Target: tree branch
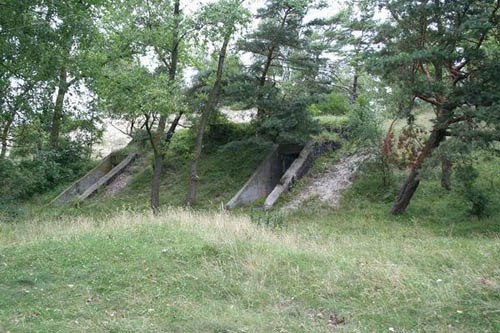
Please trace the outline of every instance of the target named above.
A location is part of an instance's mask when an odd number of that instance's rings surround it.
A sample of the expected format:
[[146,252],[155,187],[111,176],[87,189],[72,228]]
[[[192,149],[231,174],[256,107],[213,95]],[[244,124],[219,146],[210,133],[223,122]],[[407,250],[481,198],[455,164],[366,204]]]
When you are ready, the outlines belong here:
[[442,106],[442,103],[439,102],[434,99],[423,95],[418,93],[415,93],[414,96],[421,99],[422,100],[431,104],[435,106],[440,107]]

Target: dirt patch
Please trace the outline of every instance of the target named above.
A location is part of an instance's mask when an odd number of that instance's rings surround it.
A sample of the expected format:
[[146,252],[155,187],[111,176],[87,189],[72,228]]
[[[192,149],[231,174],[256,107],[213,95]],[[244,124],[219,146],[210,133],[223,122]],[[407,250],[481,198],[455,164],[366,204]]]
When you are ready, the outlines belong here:
[[360,153],[349,156],[345,156],[339,161],[332,165],[328,171],[315,178],[311,179],[309,183],[298,193],[294,197],[284,208],[284,210],[295,210],[305,201],[311,198],[315,197],[319,200],[333,207],[339,207],[341,196],[344,190],[345,190],[351,186],[353,177],[361,164],[363,162],[371,157],[371,155],[367,153]]
[[126,187],[133,176],[133,174],[125,173],[122,174],[116,177],[114,181],[106,187],[106,195],[110,196],[114,196],[119,193],[122,189]]
[[257,112],[257,109],[255,108],[250,109],[246,110],[231,110],[230,108],[224,107],[219,110],[228,118],[229,121],[236,123],[248,123],[252,121],[256,116]]

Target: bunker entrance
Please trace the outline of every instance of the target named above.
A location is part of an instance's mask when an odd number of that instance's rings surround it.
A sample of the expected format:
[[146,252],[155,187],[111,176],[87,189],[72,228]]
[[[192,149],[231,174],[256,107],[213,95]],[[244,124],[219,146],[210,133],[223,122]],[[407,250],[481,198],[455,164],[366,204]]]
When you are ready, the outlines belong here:
[[261,198],[266,197],[271,193],[285,173],[299,156],[304,146],[300,145],[280,145],[275,147],[271,153],[266,158],[242,188],[227,205],[228,208],[234,208],[240,206],[249,204]]
[[273,206],[279,198],[283,192],[288,191],[293,184],[307,174],[312,166],[314,161],[323,153],[327,151],[332,151],[338,148],[338,144],[331,142],[325,142],[321,143],[313,142],[309,142],[306,146],[298,145],[282,145],[276,146],[235,196],[227,203],[226,207],[230,209],[245,205],[252,203],[261,198],[265,198],[264,208],[269,208]]
[[299,156],[300,152],[303,148],[303,146],[300,146],[297,145],[293,146],[280,146],[279,153],[279,157],[278,157],[281,163],[280,178],[281,178],[293,163]]
[[134,153],[128,155],[119,153],[112,153],[105,158],[99,165],[73,184],[52,201],[54,203],[63,203],[75,198],[82,200],[85,199],[95,193],[101,186],[109,184],[131,164],[132,164],[138,154]]

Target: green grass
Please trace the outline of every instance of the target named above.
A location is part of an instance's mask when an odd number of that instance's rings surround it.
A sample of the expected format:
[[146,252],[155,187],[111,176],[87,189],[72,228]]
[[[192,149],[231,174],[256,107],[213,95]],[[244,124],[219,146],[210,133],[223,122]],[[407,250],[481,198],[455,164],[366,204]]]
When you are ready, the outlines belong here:
[[[345,198],[341,209],[333,210],[312,201],[292,215],[284,215],[276,211],[258,215],[254,212],[194,211],[170,208],[157,217],[141,213],[123,211],[109,218],[69,217],[48,220],[42,216],[29,222],[0,224],[0,331],[25,332],[109,332],[328,332],[335,329],[350,332],[388,332],[391,327],[397,332],[496,332],[500,330],[500,272],[498,264],[500,252],[500,218],[495,209],[484,219],[470,217],[458,193],[441,190],[433,173],[422,183],[406,215],[395,217],[388,216],[393,188],[382,188],[374,166],[367,166]],[[500,179],[496,171],[497,159],[481,163],[483,186],[491,186],[490,197],[493,203],[498,202]],[[330,316],[343,317],[345,322],[334,325],[328,322]],[[334,160],[336,155],[329,155],[322,162]],[[314,172],[322,171],[319,163]],[[212,163],[227,163],[223,160]]]
[[328,115],[323,115],[319,116],[315,116],[314,119],[318,121],[322,126],[329,126],[333,128],[339,128],[346,124],[348,121],[348,117],[343,115],[342,116]]
[[[149,211],[150,203],[152,172],[152,156],[147,141],[145,147],[127,147],[125,151],[140,151],[141,156],[137,162],[139,166],[135,167],[138,171],[126,188],[114,197],[107,197],[103,192],[83,202],[59,206],[48,203],[70,184],[66,184],[40,196],[17,205],[15,221],[30,220],[36,217],[42,217],[46,219],[58,219],[84,216],[93,218],[102,219],[123,211],[144,212]],[[234,129],[236,138],[243,136],[241,140],[226,146],[226,141],[221,141],[205,147],[199,165],[199,173],[200,177],[197,200],[194,208],[201,209],[221,207],[231,199],[248,179],[271,149],[271,144],[245,140],[245,124],[239,128]],[[187,195],[190,164],[190,153],[192,149],[193,139],[188,130],[181,130],[175,136],[164,162],[160,198],[160,203],[163,207],[183,205]]]
[[[373,163],[363,167],[351,189],[344,194],[341,209],[334,210],[311,200],[294,213],[245,209],[230,213],[220,208],[243,184],[267,151],[265,146],[242,142],[226,146],[222,144],[208,147],[201,163],[200,199],[195,211],[169,207],[182,205],[187,187],[190,139],[181,135],[166,160],[161,194],[164,211],[157,217],[149,215],[150,158],[145,154],[141,160],[145,169],[135,177],[129,187],[115,198],[107,198],[101,194],[88,202],[63,208],[47,207],[41,201],[20,208],[28,211],[20,218],[0,225],[0,332],[329,332],[333,330],[356,332],[500,332],[500,212],[496,206],[500,199],[499,158],[479,158],[480,187],[488,193],[489,207],[486,216],[481,219],[471,216],[460,192],[440,189],[437,171],[427,172],[405,215],[394,217],[387,214],[405,174],[396,172],[391,185],[382,187],[380,174]],[[325,171],[343,152],[338,151],[321,157],[310,172],[313,176]],[[329,318],[344,318],[343,322],[329,322]],[[305,179],[297,184],[297,190],[305,183]]]
[[0,329],[4,331],[88,331],[251,332],[294,331],[326,332],[332,330],[327,321],[331,314],[344,317],[346,322],[337,326],[347,331],[387,331],[391,326],[397,331],[449,331],[449,325],[459,331],[495,332],[500,328],[500,286],[498,262],[500,247],[497,236],[456,236],[433,232],[417,221],[381,218],[368,212],[308,215],[306,220],[300,213],[291,217],[286,228],[278,231],[255,226],[248,218],[224,213],[196,213],[173,209],[156,218],[126,213],[98,223],[89,219],[54,221],[2,226],[0,254]]

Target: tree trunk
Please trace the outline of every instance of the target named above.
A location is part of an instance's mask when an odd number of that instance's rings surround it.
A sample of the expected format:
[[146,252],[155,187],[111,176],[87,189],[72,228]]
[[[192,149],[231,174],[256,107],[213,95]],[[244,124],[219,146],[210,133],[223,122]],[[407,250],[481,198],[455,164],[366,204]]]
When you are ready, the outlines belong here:
[[158,151],[154,149],[154,157],[153,176],[151,192],[151,208],[154,215],[158,214],[159,210],[160,191],[161,177],[163,159],[163,155]]
[[58,146],[60,131],[65,95],[67,91],[67,69],[63,66],[60,71],[59,83],[56,101],[54,109],[51,132],[50,133],[50,144],[52,148],[56,149]]
[[441,175],[441,187],[447,190],[451,190],[451,176],[453,163],[445,156],[442,156],[441,159],[442,172]]
[[146,119],[146,127],[153,149],[154,157],[153,174],[151,194],[151,208],[154,214],[157,215],[159,211],[160,192],[161,178],[162,166],[164,159],[165,152],[168,146],[182,116],[184,112],[180,112],[171,124],[169,129],[163,139],[163,142],[158,143],[154,143],[157,138],[157,135],[153,136],[151,129],[151,127],[147,125],[148,119]]
[[401,188],[398,198],[391,209],[391,213],[394,215],[402,214],[406,209],[419,185],[420,179],[420,173],[424,160],[430,156],[435,148],[437,148],[445,137],[445,130],[434,128],[430,136],[418,157],[412,168],[409,176]]
[[351,99],[353,104],[356,103],[358,96],[358,81],[359,77],[358,72],[356,69],[355,72],[353,80],[351,95]]
[[274,46],[269,49],[269,50],[263,70],[261,76],[259,80],[259,84],[257,88],[257,117],[259,118],[263,118],[264,116],[264,109],[262,105],[263,97],[264,97],[263,92],[267,78],[270,67],[272,63],[275,48]]
[[14,120],[14,119],[15,114],[11,119],[9,119],[3,128],[1,135],[1,146],[0,159],[4,159],[6,156],[8,145],[8,137],[10,130],[12,124]]
[[[153,147],[154,155],[154,165],[151,195],[151,207],[154,214],[158,214],[159,210],[160,187],[163,159],[164,161],[165,148],[162,141],[165,131],[167,118],[164,114],[160,116],[158,127],[155,138],[150,141]],[[169,72],[169,77],[170,81],[174,81],[176,77],[178,58],[179,37],[180,4],[180,0],[175,0],[174,7],[175,26],[173,32],[171,58]],[[170,127],[169,132],[173,129],[172,136],[180,118],[180,115]]]
[[222,79],[224,65],[227,49],[232,33],[232,28],[226,35],[221,49],[219,53],[218,67],[217,69],[216,80],[210,92],[208,100],[203,109],[197,133],[193,159],[192,161],[190,173],[190,185],[186,203],[189,207],[196,201],[197,187],[199,178],[197,174],[197,168],[201,153],[204,133],[207,124],[211,113],[217,104],[218,100],[219,92]]

